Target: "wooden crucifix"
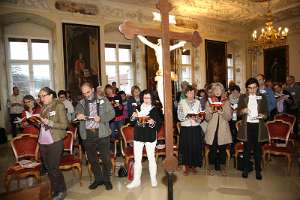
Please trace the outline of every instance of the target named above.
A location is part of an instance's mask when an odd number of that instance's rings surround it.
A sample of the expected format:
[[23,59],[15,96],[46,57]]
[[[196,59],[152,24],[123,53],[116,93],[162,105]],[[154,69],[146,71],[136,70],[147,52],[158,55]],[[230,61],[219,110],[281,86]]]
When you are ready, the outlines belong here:
[[[196,30],[193,34],[189,33],[178,33],[169,31],[169,12],[172,8],[170,3],[165,0],[158,0],[156,7],[160,10],[161,18],[161,30],[154,29],[148,28],[144,28],[138,27],[128,21],[124,21],[119,27],[120,32],[124,34],[127,39],[133,39],[137,35],[152,36],[162,38],[162,53],[163,75],[163,82],[164,104],[165,129],[166,137],[166,158],[164,161],[164,167],[168,174],[173,173],[177,169],[178,163],[177,159],[174,157],[173,150],[173,109],[171,80],[170,57],[170,39],[182,40],[192,42],[193,46],[196,47],[200,44],[201,38],[198,32]],[[170,195],[170,181],[172,185],[172,179],[168,178],[168,198],[173,200],[173,191]]]

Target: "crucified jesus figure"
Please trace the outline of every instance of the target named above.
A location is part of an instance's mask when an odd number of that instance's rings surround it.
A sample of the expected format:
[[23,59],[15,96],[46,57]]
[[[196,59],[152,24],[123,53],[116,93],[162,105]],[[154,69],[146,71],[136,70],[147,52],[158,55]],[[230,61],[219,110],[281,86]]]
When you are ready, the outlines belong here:
[[[164,104],[163,79],[163,67],[162,48],[161,39],[158,39],[158,43],[156,44],[153,43],[148,40],[143,36],[141,35],[136,36],[139,38],[141,42],[153,49],[154,49],[156,57],[159,67],[158,72],[157,70],[155,80],[157,83],[157,91],[161,102],[163,107],[163,112],[164,110]],[[185,41],[181,41],[171,46],[170,47],[170,51],[171,51],[184,46],[186,42]]]

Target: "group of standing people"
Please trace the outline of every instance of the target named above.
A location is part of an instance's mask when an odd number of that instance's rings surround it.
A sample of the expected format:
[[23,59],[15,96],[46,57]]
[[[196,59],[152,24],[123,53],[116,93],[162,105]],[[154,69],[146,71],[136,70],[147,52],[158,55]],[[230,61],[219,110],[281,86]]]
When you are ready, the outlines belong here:
[[[19,95],[18,88],[14,87],[11,102],[13,114],[22,118],[26,117],[26,113],[20,113],[17,108],[23,106],[31,114],[40,114],[41,124],[38,128],[25,121],[21,125],[27,133],[39,134],[40,153],[51,183],[53,199],[64,199],[66,195],[66,186],[63,175],[59,168],[60,159],[63,152],[63,142],[69,122],[75,118],[79,123],[79,131],[88,160],[91,164],[95,180],[88,188],[92,190],[103,184],[108,191],[113,188],[110,178],[111,164],[110,144],[112,138],[117,139],[121,126],[128,122],[134,127],[134,140],[133,144],[134,160],[134,177],[132,182],[127,185],[128,190],[141,185],[142,162],[143,150],[145,145],[149,162],[149,170],[152,187],[157,187],[157,166],[155,158],[155,150],[157,143],[157,134],[162,125],[163,119],[162,112],[156,107],[153,93],[148,90],[141,91],[138,86],[132,86],[131,95],[128,99],[121,91],[117,96],[114,86],[107,85],[104,90],[97,88],[96,92],[90,83],[86,82],[81,85],[82,98],[74,109],[69,102],[66,102],[66,94],[63,90],[58,93],[58,100],[55,92],[47,87],[42,88],[39,93],[41,107],[31,95],[26,95],[22,100],[15,97]],[[180,94],[177,109],[177,116],[180,124],[179,147],[178,159],[180,164],[184,166],[183,174],[187,176],[190,172],[197,173],[196,167],[202,167],[202,151],[207,144],[211,157],[211,161],[214,165],[214,170],[221,171],[225,176],[226,149],[230,143],[234,143],[238,140],[244,142],[243,158],[245,162],[242,177],[247,178],[250,170],[248,165],[251,153],[254,152],[256,179],[261,180],[261,142],[268,142],[268,135],[264,123],[271,115],[277,103],[273,101],[274,93],[265,87],[263,76],[259,74],[257,77],[248,79],[245,85],[247,92],[241,95],[238,85],[230,88],[230,96],[226,95],[224,86],[220,83],[212,83],[208,91],[200,90],[198,94],[192,85],[186,85]],[[293,97],[300,96],[299,89],[291,83],[287,89]],[[241,126],[235,133],[233,128],[238,119],[241,119]],[[294,103],[289,109],[296,113],[299,107],[293,108]],[[98,161],[98,152],[100,152],[101,166]],[[146,117],[146,121],[140,122],[140,117]],[[289,76],[288,80],[293,83],[293,77]],[[299,99],[293,98],[293,102],[300,102]],[[277,93],[282,92],[276,88]]]

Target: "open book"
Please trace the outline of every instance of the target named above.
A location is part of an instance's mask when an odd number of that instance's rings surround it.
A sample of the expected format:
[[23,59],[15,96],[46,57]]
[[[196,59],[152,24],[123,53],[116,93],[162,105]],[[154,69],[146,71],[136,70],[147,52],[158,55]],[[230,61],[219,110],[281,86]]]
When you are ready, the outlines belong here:
[[26,111],[25,112],[26,116],[26,120],[31,124],[37,125],[41,123],[41,121],[40,114],[32,114]]
[[41,123],[41,121],[40,114],[31,114],[30,112],[26,111],[25,110],[25,114],[26,116],[22,118],[18,118],[18,116],[14,122],[15,123],[21,123],[27,120],[30,124],[32,124],[37,125]]
[[39,163],[34,161],[28,160],[22,160],[17,163],[23,168],[33,168],[41,164]]

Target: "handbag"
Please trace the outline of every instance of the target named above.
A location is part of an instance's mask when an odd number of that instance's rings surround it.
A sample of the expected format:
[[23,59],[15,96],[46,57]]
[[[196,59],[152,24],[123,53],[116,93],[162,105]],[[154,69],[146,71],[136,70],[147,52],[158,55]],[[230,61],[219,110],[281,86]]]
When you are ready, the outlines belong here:
[[126,177],[128,175],[127,170],[124,166],[121,166],[118,171],[118,177],[123,178],[121,177]]

